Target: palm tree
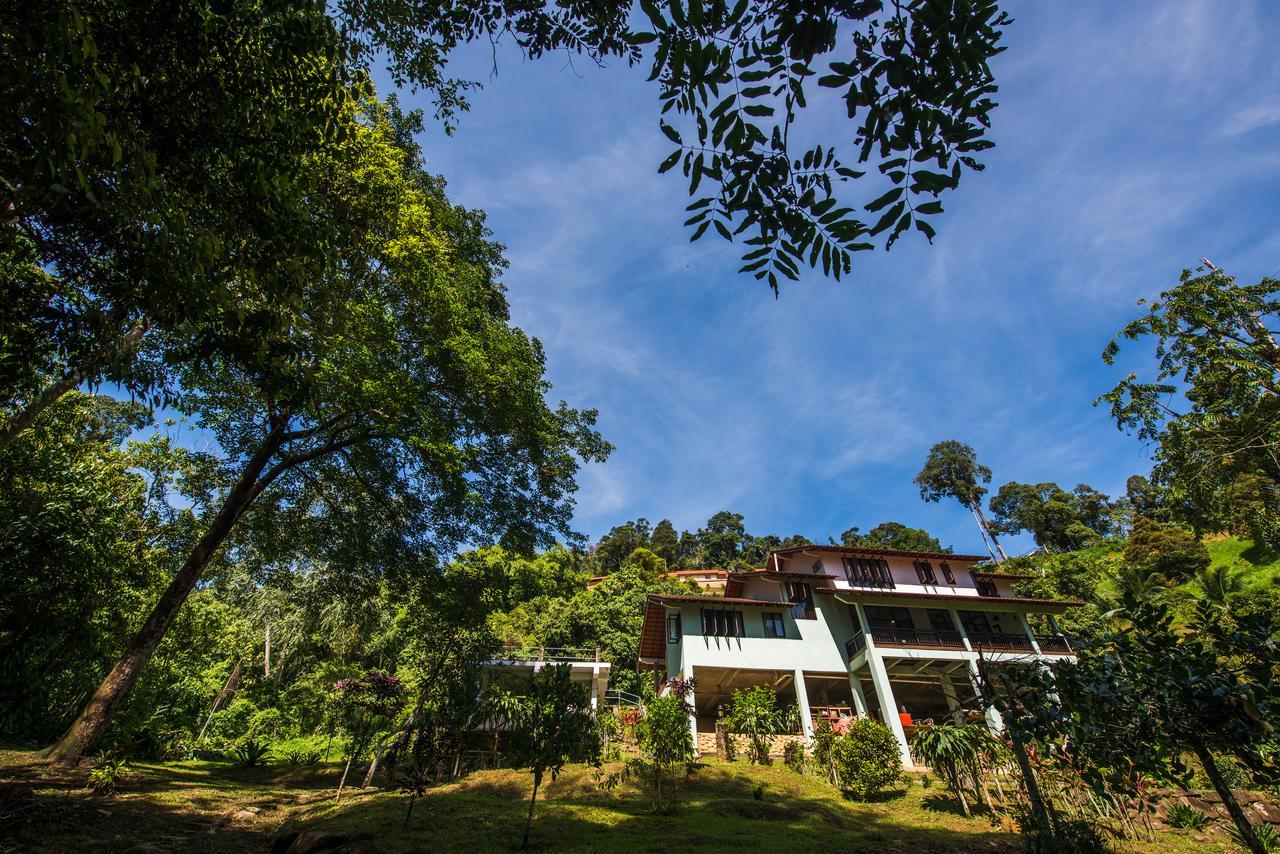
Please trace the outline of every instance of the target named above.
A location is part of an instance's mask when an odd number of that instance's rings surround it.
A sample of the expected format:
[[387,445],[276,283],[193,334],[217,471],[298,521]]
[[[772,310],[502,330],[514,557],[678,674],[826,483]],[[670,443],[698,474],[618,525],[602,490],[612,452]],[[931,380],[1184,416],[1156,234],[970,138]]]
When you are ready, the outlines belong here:
[[974,722],[963,724],[945,722],[937,725],[921,727],[911,737],[911,750],[915,757],[943,777],[948,787],[957,798],[965,815],[971,816],[970,808],[965,797],[966,778],[972,781],[974,791],[979,793],[990,803],[981,776],[983,767],[992,764],[995,758],[1001,755],[1003,747],[991,734],[983,723]]
[[1243,590],[1244,584],[1241,574],[1231,568],[1219,565],[1207,567],[1197,571],[1194,580],[1194,588],[1202,599],[1220,607],[1225,607],[1229,598]]

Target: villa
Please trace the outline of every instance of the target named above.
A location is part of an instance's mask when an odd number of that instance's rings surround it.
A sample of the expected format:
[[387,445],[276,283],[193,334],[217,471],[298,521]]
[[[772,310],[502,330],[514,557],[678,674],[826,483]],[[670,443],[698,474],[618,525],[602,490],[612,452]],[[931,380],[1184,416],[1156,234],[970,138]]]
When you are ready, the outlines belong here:
[[[811,740],[815,720],[868,715],[886,722],[898,741],[906,766],[913,767],[907,737],[916,726],[960,715],[963,698],[973,698],[979,661],[1036,663],[1073,655],[1068,639],[1060,635],[1036,636],[1026,618],[1030,614],[1057,615],[1081,602],[1017,597],[1012,583],[1030,577],[980,571],[983,556],[826,546],[805,546],[772,551],[764,569],[729,575],[722,595],[650,595],[639,645],[639,667],[654,671],[655,679],[696,678],[690,724],[699,753],[715,750],[714,723],[735,690],[761,684],[774,686],[783,702],[798,702],[804,737]],[[997,730],[1002,724],[993,709],[987,723]]]

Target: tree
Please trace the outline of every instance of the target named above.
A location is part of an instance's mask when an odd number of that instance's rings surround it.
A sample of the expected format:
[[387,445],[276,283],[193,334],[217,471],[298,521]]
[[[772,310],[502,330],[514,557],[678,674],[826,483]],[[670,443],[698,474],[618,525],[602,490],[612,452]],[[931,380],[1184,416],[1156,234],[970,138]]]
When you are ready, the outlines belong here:
[[4,269],[6,313],[0,327],[4,369],[0,374],[1,449],[58,398],[79,386],[115,382],[145,400],[173,402],[172,363],[232,351],[241,359],[281,357],[258,349],[262,338],[288,329],[279,307],[298,297],[303,282],[331,259],[330,231],[304,203],[317,190],[304,163],[339,138],[346,124],[340,119],[357,93],[340,58],[342,40],[322,8],[281,0],[234,0],[228,3],[128,3],[117,0],[10,4],[0,16],[0,43],[10,59],[0,77],[0,147],[7,153],[0,171],[7,214],[0,228],[0,264]]
[[515,719],[510,726],[510,756],[516,767],[529,769],[533,776],[533,786],[522,839],[522,848],[527,847],[539,787],[547,773],[555,780],[566,763],[573,761],[584,761],[599,765],[600,740],[594,717],[588,705],[586,687],[573,682],[569,665],[553,665],[541,669],[528,681],[515,708]]
[[[325,164],[330,194],[316,204],[348,205],[363,246],[308,285],[288,335],[288,350],[308,353],[305,365],[286,359],[265,370],[257,358],[243,362],[221,358],[182,366],[183,406],[196,413],[223,449],[229,487],[206,521],[206,527],[151,613],[77,719],[49,753],[72,762],[95,746],[197,581],[242,518],[256,505],[262,514],[305,515],[326,506],[355,529],[376,530],[388,555],[446,553],[462,541],[484,537],[518,549],[551,544],[553,531],[567,536],[574,476],[579,459],[602,459],[609,448],[591,428],[595,413],[546,406],[541,347],[507,324],[507,305],[495,277],[502,259],[487,239],[480,216],[448,206],[439,183],[423,173],[416,152],[401,149],[386,111],[371,103],[364,120]],[[380,507],[352,518],[334,497],[361,496]],[[364,550],[374,543],[333,535]]]
[[728,568],[742,553],[748,541],[743,515],[723,510],[710,517],[705,526],[696,533],[699,546],[698,556],[702,566]]
[[[696,240],[712,229],[727,241],[745,233],[743,268],[777,290],[780,277],[795,279],[803,262],[838,276],[850,271],[852,253],[873,248],[882,236],[887,247],[913,227],[931,240],[935,232],[928,219],[942,212],[939,195],[956,187],[963,170],[981,170],[977,155],[994,144],[986,136],[996,86],[988,64],[1010,19],[993,0],[961,0],[943,5],[917,0],[896,4],[749,0],[733,5],[646,1],[641,6],[649,31],[631,29],[631,3],[610,2],[564,7],[541,3],[444,5],[428,2],[373,4],[343,0],[334,12],[354,38],[359,55],[385,54],[396,72],[435,94],[438,111],[446,120],[464,106],[469,83],[445,76],[444,61],[456,44],[508,35],[528,58],[565,50],[599,61],[616,55],[633,64],[647,58],[663,109],[659,127],[675,147],[658,168],[661,173],[679,166],[689,185],[688,224]],[[791,125],[806,108],[814,76],[819,86],[841,92],[849,119],[857,123],[847,157],[826,141],[800,151]],[[876,167],[874,197],[849,202],[837,191],[857,184],[869,166]],[[874,217],[874,223],[858,220],[859,209]]]
[[986,793],[981,778],[983,767],[989,757],[998,756],[1004,748],[990,732],[984,722],[972,722],[961,725],[949,721],[939,725],[925,726],[915,730],[910,742],[913,755],[942,777],[959,802],[965,815],[970,816],[970,809],[965,796],[965,790],[971,787],[974,792]]
[[[651,775],[654,782],[654,810],[674,810],[677,802],[678,780],[682,769],[686,775],[697,757],[688,718],[695,712],[686,697],[695,689],[696,679],[674,679],[669,682],[669,690],[664,696],[650,700],[645,705],[643,717],[636,727],[637,743],[648,762],[647,773]],[[663,803],[663,780],[669,780],[670,802],[664,809]],[[609,782],[616,782],[619,777],[613,777]]]
[[1038,545],[1048,551],[1067,551],[1083,548],[1091,542],[1109,536],[1112,528],[1112,506],[1109,497],[1081,483],[1069,494],[1054,483],[1027,484],[1011,482],[1004,485],[990,501],[989,507],[993,515],[992,529],[1000,534],[1015,534],[1025,530],[1032,533]]
[[617,571],[626,559],[638,548],[648,548],[650,544],[650,525],[646,519],[642,518],[614,527],[600,539],[593,551],[601,575]]
[[676,568],[679,549],[679,537],[674,526],[670,520],[664,518],[654,528],[650,539],[649,548],[659,557],[665,561],[670,568]]
[[1125,562],[1132,568],[1139,569],[1150,575],[1157,575],[1173,584],[1193,579],[1203,570],[1209,567],[1211,560],[1206,548],[1194,534],[1172,525],[1164,525],[1138,516],[1124,551]]
[[945,498],[954,498],[970,510],[993,557],[1002,560],[1008,558],[982,513],[981,498],[988,490],[979,484],[989,483],[992,476],[990,469],[978,463],[974,449],[955,440],[946,440],[933,445],[923,467],[914,479],[924,501],[937,502]]
[[860,800],[866,800],[888,786],[899,782],[903,775],[902,759],[898,743],[887,726],[869,718],[859,718],[850,725],[847,733],[836,740],[834,746],[834,759],[841,787]]
[[928,552],[951,552],[950,548],[944,549],[939,541],[923,529],[913,528],[898,522],[889,521],[880,523],[864,534],[857,526],[842,532],[840,544],[849,547],[863,546],[873,548],[883,548],[907,551]]
[[749,688],[734,690],[725,719],[730,731],[747,734],[751,744],[750,758],[752,762],[764,765],[770,764],[770,737],[780,730],[782,718],[781,711],[778,707],[776,691],[767,685],[759,685]]
[[1245,495],[1273,494],[1280,479],[1280,349],[1274,331],[1280,319],[1280,281],[1265,278],[1255,285],[1241,285],[1207,261],[1204,268],[1183,271],[1178,283],[1149,305],[1147,313],[1125,327],[1103,352],[1103,360],[1113,365],[1123,339],[1138,341],[1153,337],[1159,370],[1150,382],[1131,374],[1095,402],[1108,404],[1118,426],[1154,443],[1156,464],[1151,478],[1167,497],[1163,502],[1179,519],[1201,532],[1230,526],[1247,528],[1251,512],[1239,513]]

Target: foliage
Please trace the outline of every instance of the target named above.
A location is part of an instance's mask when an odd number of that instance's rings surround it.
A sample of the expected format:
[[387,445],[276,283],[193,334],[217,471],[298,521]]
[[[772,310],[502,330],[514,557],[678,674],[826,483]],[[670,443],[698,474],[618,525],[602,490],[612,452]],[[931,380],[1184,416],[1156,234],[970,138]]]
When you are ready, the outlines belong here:
[[1208,567],[1211,561],[1206,548],[1194,534],[1176,526],[1163,524],[1141,517],[1136,517],[1132,531],[1124,551],[1125,560],[1130,568],[1140,570],[1175,583],[1189,580]]
[[842,532],[840,544],[849,547],[860,546],[924,552],[950,552],[950,548],[944,549],[939,541],[923,529],[913,528],[898,522],[889,521],[880,523],[863,534],[857,526]]
[[1272,824],[1260,824],[1253,828],[1254,840],[1247,840],[1238,826],[1232,826],[1228,828],[1228,832],[1234,842],[1244,848],[1252,848],[1251,842],[1255,841],[1265,854],[1275,854],[1280,851],[1280,834]]
[[1202,811],[1180,802],[1174,802],[1167,809],[1167,823],[1174,827],[1192,830],[1202,830],[1210,824],[1210,818]]
[[959,802],[965,815],[970,815],[969,803],[964,794],[969,791],[974,796],[985,796],[982,774],[994,764],[1003,764],[1005,750],[1002,744],[991,735],[984,721],[959,724],[948,722],[916,729],[910,742],[913,754],[945,780],[949,789]]
[[88,775],[86,786],[98,794],[109,795],[114,794],[119,782],[129,775],[131,769],[123,757],[102,757],[94,765]]
[[[693,710],[687,699],[697,680],[677,680],[672,681],[666,695],[646,701],[644,715],[636,729],[637,745],[642,751],[646,764],[631,763],[630,768],[653,780],[654,810],[673,812],[677,803],[679,778],[688,773],[696,756],[692,732],[689,725],[689,717]],[[670,799],[664,804],[663,782],[668,781],[667,790]]]
[[235,756],[239,765],[246,767],[255,767],[263,763],[273,755],[270,746],[251,737],[242,740],[235,748]]
[[992,530],[999,534],[1016,534],[1022,531],[1031,531],[1038,546],[1052,552],[1076,550],[1111,536],[1114,531],[1113,517],[1114,507],[1109,497],[1084,484],[1079,484],[1069,494],[1054,483],[1027,484],[1011,482],[1003,485],[988,504],[992,514]]
[[988,492],[984,484],[991,482],[992,471],[978,462],[976,450],[956,440],[944,440],[933,445],[920,472],[913,478],[923,500],[936,503],[944,498],[954,498],[972,512],[985,541],[989,540],[994,549],[1004,556],[996,538],[996,533],[987,522],[981,510],[981,499]]
[[586,687],[572,682],[572,668],[567,665],[555,665],[542,668],[523,686],[518,703],[514,706],[510,726],[510,759],[516,767],[528,768],[533,776],[533,790],[523,833],[522,848],[527,846],[538,790],[546,773],[554,781],[567,762],[582,761],[598,764],[600,744],[599,734],[588,704]]
[[748,735],[750,740],[749,758],[752,763],[767,765],[771,763],[770,753],[770,737],[781,729],[782,719],[776,691],[768,685],[757,685],[749,688],[735,690],[729,703],[725,720],[730,731]]
[[851,725],[847,734],[837,739],[834,744],[834,759],[840,787],[860,800],[866,800],[882,790],[903,780],[902,760],[898,742],[887,726],[868,718],[860,718]]
[[799,774],[804,774],[807,768],[808,760],[803,744],[796,741],[788,741],[784,747],[783,754],[784,764],[789,768]]
[[1258,542],[1275,549],[1272,520],[1277,517],[1280,474],[1280,348],[1272,331],[1280,314],[1280,282],[1268,278],[1246,286],[1209,264],[1208,269],[1184,270],[1177,283],[1149,305],[1146,313],[1125,327],[1102,353],[1107,364],[1114,363],[1121,339],[1136,341],[1153,338],[1159,369],[1152,381],[1142,381],[1132,373],[1095,402],[1108,404],[1118,425],[1156,444],[1153,480],[1166,495],[1165,505],[1180,519],[1200,532],[1228,527],[1249,530]]

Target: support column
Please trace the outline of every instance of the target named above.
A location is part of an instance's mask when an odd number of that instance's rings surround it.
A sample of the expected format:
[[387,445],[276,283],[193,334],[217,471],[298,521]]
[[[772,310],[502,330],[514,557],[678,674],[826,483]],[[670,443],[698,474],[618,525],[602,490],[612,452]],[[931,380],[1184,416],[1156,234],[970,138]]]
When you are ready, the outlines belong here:
[[1002,717],[997,709],[993,706],[986,706],[980,686],[977,663],[976,659],[968,659],[969,678],[975,694],[983,708],[989,729],[997,733],[1003,731],[1004,727]]
[[1017,617],[1036,655],[1039,656],[1043,654],[1031,628],[1025,614],[1019,613]]
[[802,730],[807,744],[811,744],[814,736],[813,729],[813,724],[807,692],[807,687],[802,670],[798,669],[794,671],[794,684],[800,711]]
[[849,679],[852,692],[855,709],[859,717],[868,717],[869,713],[866,699],[859,675],[855,672],[850,672]]
[[904,728],[899,717],[898,708],[892,690],[888,675],[881,656],[877,651],[869,648],[867,658],[871,673],[872,681],[884,720],[898,742],[904,767],[909,770],[914,768]]
[[953,721],[958,724],[963,724],[963,712],[956,693],[954,684],[948,674],[943,673],[940,678],[942,690],[952,717]]
[[[689,723],[692,739],[693,748],[695,756],[698,754],[698,736],[695,693],[692,689],[686,696],[686,701],[689,705],[691,709],[689,719]],[[685,666],[684,677],[685,681],[693,679],[693,666],[690,664]]]
[[599,668],[593,668],[590,685],[590,707],[593,713],[598,709],[599,701]]
[[952,618],[955,627],[961,638],[966,651],[972,652],[973,650],[971,643],[965,630],[963,624],[958,615],[958,611],[954,608],[949,608],[948,611]]

